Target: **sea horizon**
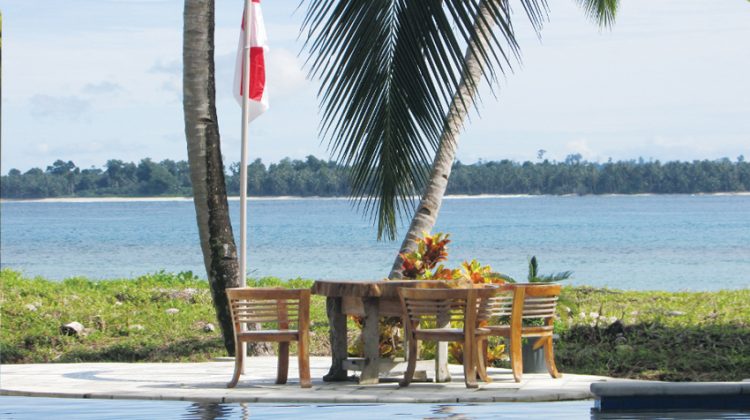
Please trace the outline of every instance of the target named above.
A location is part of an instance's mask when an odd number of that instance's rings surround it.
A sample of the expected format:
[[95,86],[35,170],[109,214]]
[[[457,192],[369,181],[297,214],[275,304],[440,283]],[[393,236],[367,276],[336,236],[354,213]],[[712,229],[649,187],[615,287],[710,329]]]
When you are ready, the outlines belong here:
[[[464,194],[444,195],[443,200],[484,199],[502,199],[548,197],[639,197],[662,196],[750,196],[750,191],[735,192],[691,193],[644,193],[624,194],[620,193],[596,194],[480,194],[474,195]],[[129,197],[107,196],[99,197],[59,197],[19,199],[0,198],[0,204],[5,203],[83,203],[90,202],[95,203],[118,202],[149,202],[192,201],[193,196],[135,196]],[[303,196],[285,195],[283,196],[247,196],[248,201],[321,200],[342,201],[356,200],[346,196]],[[227,195],[228,201],[239,201],[240,197],[236,195]],[[414,199],[421,198],[414,195]]]

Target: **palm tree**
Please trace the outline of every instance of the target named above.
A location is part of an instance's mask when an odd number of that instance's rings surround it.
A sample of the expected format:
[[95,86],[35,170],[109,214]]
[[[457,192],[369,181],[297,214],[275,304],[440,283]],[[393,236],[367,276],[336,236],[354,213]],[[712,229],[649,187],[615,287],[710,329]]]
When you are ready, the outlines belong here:
[[[434,225],[454,160],[458,137],[468,111],[476,97],[477,87],[482,77],[493,83],[498,73],[504,73],[519,53],[511,20],[511,10],[507,0],[445,0],[441,1],[379,0],[370,1],[340,0],[310,3],[303,26],[308,33],[311,75],[321,77],[322,137],[328,137],[333,155],[339,162],[352,167],[352,195],[358,204],[363,204],[365,212],[376,215],[379,238],[395,239],[397,214],[404,216],[413,203],[412,197],[419,192],[424,192],[400,252],[408,252],[416,246],[415,239]],[[614,15],[618,0],[578,0],[590,15],[607,25]],[[538,31],[546,18],[547,8],[545,0],[518,0],[534,29]],[[398,257],[390,276],[398,276],[401,262]],[[427,176],[433,154],[431,175]],[[466,44],[465,53],[461,48],[461,42]]]
[[189,165],[198,227],[204,262],[225,347],[230,355],[234,355],[234,337],[225,288],[239,286],[239,271],[236,247],[230,222],[215,101],[214,52],[214,0],[185,0],[183,43],[183,102]]

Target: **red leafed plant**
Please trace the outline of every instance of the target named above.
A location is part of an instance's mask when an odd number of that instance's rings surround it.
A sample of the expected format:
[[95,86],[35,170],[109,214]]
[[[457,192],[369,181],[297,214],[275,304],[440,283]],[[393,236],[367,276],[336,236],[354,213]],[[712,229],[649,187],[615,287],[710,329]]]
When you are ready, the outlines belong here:
[[468,262],[464,261],[459,269],[450,269],[437,264],[444,261],[448,258],[447,244],[451,242],[448,234],[438,233],[431,235],[425,233],[423,237],[417,240],[418,249],[410,253],[402,253],[402,276],[407,279],[432,280],[449,280],[457,287],[465,287],[471,284],[502,284],[512,279],[504,275],[493,272],[489,265],[484,266],[475,260]]
[[418,247],[416,251],[409,253],[404,253],[400,254],[403,260],[402,267],[402,274],[404,278],[411,279],[424,279],[426,274],[432,279],[432,270],[436,267],[438,263],[447,259],[447,244],[451,242],[448,234],[437,233],[433,235],[425,233],[423,237],[417,240]]

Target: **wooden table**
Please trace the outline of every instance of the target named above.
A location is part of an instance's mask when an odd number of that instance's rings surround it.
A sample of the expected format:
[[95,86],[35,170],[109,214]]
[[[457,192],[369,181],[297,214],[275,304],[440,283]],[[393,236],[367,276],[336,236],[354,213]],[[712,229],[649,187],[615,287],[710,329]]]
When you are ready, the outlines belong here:
[[[314,294],[326,296],[326,308],[329,321],[332,362],[329,373],[323,377],[323,381],[348,381],[347,369],[353,366],[361,367],[361,374],[359,380],[360,384],[372,384],[378,382],[381,361],[379,351],[379,318],[387,316],[401,316],[401,308],[397,288],[414,286],[417,281],[411,280],[392,281],[388,280],[368,281],[342,280],[319,280],[314,283],[312,290]],[[347,315],[356,315],[364,317],[364,324],[362,333],[364,348],[364,359],[352,360],[348,358],[347,345]],[[436,381],[445,382],[450,380],[447,365],[447,343],[440,343],[436,357]],[[418,281],[420,286],[446,286],[442,281]]]

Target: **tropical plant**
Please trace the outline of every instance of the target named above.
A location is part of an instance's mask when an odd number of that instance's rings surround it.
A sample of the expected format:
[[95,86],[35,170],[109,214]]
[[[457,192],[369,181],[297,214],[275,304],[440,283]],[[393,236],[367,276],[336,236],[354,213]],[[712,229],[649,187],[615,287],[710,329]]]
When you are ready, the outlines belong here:
[[450,269],[439,263],[447,260],[448,256],[447,244],[451,242],[449,234],[437,233],[431,235],[425,232],[422,237],[417,239],[417,247],[416,251],[403,255],[402,271],[405,279],[428,280],[446,280],[448,285],[452,287],[466,287],[481,284],[502,284],[508,281],[514,281],[510,277],[493,271],[489,265],[483,265],[474,259],[462,262],[459,268]]
[[[476,63],[490,80],[498,71],[504,71],[518,51],[511,23],[509,4],[502,0],[457,0],[435,1],[385,0],[371,1],[340,0],[324,2],[310,2],[303,24],[310,56],[311,75],[322,80],[320,92],[322,116],[321,135],[328,138],[333,154],[339,162],[351,165],[352,196],[377,220],[378,236],[395,239],[397,214],[408,215],[413,195],[424,189],[431,155],[439,146],[444,129],[446,112],[449,105],[468,107],[479,79],[461,80],[467,66],[462,47],[474,37],[483,41],[469,45],[469,50],[478,57]],[[540,26],[545,14],[544,0],[522,0],[523,8],[536,29]],[[471,95],[453,97],[462,83],[472,86]],[[489,31],[490,22],[496,24],[498,32]]]
[[237,254],[229,214],[215,101],[214,46],[214,0],[185,0],[183,40],[183,102],[189,165],[193,190],[193,197],[203,257],[212,296],[225,347],[230,355],[234,355],[234,339],[230,313],[225,288],[239,286],[239,274]]
[[[528,262],[527,282],[532,283],[550,283],[562,281],[568,279],[573,275],[573,271],[565,271],[548,274],[539,274],[539,268],[536,256],[532,256]],[[558,311],[559,315],[564,319],[568,316],[568,311],[574,312],[577,311],[577,306],[576,302],[568,297],[566,293],[561,293],[558,299],[559,305],[567,308],[566,310]],[[509,282],[516,283],[517,281],[511,277],[505,277]],[[540,321],[538,320],[533,320],[533,322]]]
[[565,280],[571,277],[573,273],[572,271],[566,271],[555,273],[545,275],[539,274],[538,267],[538,262],[536,256],[532,256],[528,263],[528,270],[527,281],[530,283],[547,283],[556,282],[560,281]]
[[[520,54],[511,20],[511,6],[507,0],[455,0],[433,1],[385,0],[370,1],[340,0],[324,2],[310,2],[303,24],[310,56],[311,75],[321,78],[320,94],[322,115],[320,135],[328,139],[333,154],[338,161],[351,166],[351,195],[377,222],[377,236],[395,239],[397,215],[406,216],[413,207],[414,194],[423,194],[390,277],[400,276],[401,256],[414,250],[419,233],[432,230],[447,183],[455,154],[457,137],[483,77],[492,83]],[[519,0],[535,31],[539,30],[547,14],[546,0]],[[590,14],[613,12],[618,0],[579,0]],[[432,161],[432,173],[426,175]]]
[[[492,23],[500,24],[492,18],[492,0],[479,1],[478,11],[474,23],[474,29],[469,37],[460,84],[456,90],[446,118],[438,147],[433,160],[431,172],[421,200],[414,213],[408,230],[393,264],[389,278],[401,278],[400,268],[403,254],[414,248],[417,232],[431,231],[435,224],[449,180],[456,153],[460,131],[468,114],[469,104],[474,104],[477,94],[477,87],[483,75],[489,70],[490,80],[494,78],[491,65],[481,53],[499,46],[492,42],[489,36],[492,32]],[[589,17],[597,21],[603,26],[612,24],[619,0],[577,0]],[[542,0],[538,2],[522,2],[526,11],[533,10],[529,8],[529,3],[546,12],[546,3]],[[501,33],[511,40],[512,52],[517,53],[517,47],[512,29],[506,34],[500,26]],[[537,20],[535,14],[528,14],[536,31],[541,27],[541,20]],[[498,1],[508,7],[508,2]]]
[[451,242],[448,234],[437,233],[433,235],[426,234],[417,241],[417,249],[408,255],[403,255],[403,269],[404,277],[408,279],[427,279],[440,278],[451,279],[453,275],[452,271],[445,269],[442,265],[438,266],[438,263],[446,260],[448,255],[447,250],[447,244]]

